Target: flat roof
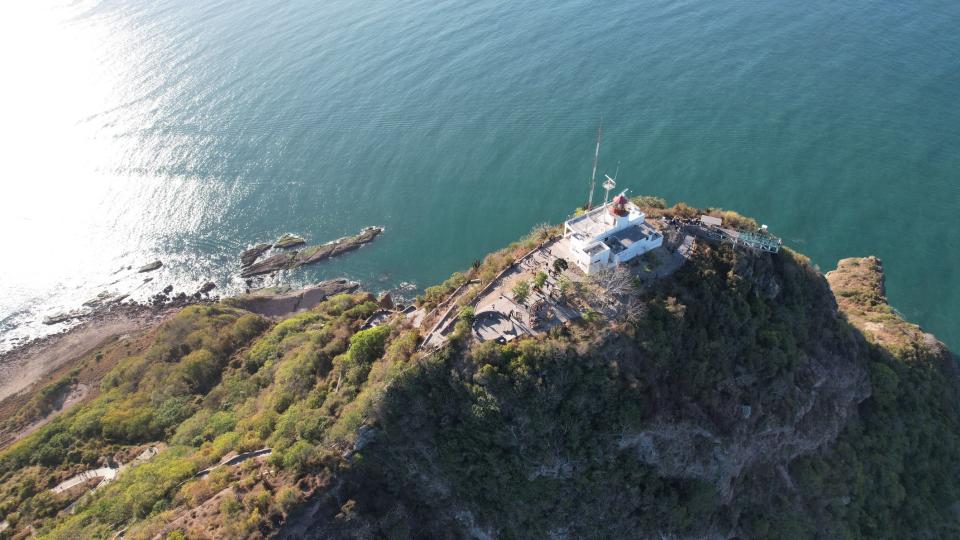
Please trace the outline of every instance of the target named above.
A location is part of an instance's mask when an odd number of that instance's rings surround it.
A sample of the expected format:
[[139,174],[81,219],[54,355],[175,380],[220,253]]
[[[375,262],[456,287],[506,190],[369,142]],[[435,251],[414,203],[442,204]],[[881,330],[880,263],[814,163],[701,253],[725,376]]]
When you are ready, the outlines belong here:
[[[610,203],[607,203],[591,210],[581,215],[567,221],[565,224],[575,231],[586,235],[591,238],[595,237],[613,228],[613,224],[606,223],[605,219]],[[628,202],[626,206],[631,219],[637,219],[642,214],[641,209],[631,202]]]
[[722,220],[723,219],[711,216],[703,215],[700,218],[702,223],[708,226],[714,226],[718,227],[722,225]]
[[659,236],[657,231],[645,223],[641,223],[629,227],[617,232],[609,237],[604,241],[615,253],[619,253],[636,243],[642,241]]
[[603,251],[608,248],[602,243],[596,243],[591,245],[584,250],[588,255],[594,255]]

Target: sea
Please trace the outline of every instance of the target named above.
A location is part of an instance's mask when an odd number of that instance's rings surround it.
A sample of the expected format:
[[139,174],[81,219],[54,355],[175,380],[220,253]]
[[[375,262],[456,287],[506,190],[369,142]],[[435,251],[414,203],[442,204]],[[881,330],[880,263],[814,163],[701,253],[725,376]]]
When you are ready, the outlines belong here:
[[[387,228],[381,238],[352,254],[269,278],[262,284],[297,286],[340,275],[360,281],[370,290],[413,295],[545,222],[560,222],[587,198],[597,127],[604,126],[598,175],[617,173],[618,189],[750,214],[827,272],[843,257],[877,255],[885,264],[888,296],[897,311],[960,350],[960,1],[807,0],[323,0],[29,0],[0,7],[0,175],[0,351],[69,326],[41,324],[43,317],[77,308],[104,290],[143,301],[167,285],[188,294],[212,280],[219,295],[241,293],[239,251],[290,231],[319,244],[376,224]],[[139,275],[137,268],[156,259],[164,263],[159,271]]]

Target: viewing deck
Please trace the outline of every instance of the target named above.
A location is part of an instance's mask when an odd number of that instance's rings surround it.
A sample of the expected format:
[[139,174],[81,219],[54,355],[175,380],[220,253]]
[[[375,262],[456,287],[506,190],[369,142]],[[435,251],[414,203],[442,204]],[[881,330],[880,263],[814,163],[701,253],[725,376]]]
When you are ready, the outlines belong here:
[[669,224],[690,234],[713,241],[728,242],[735,246],[744,246],[755,250],[772,253],[777,253],[782,246],[782,239],[763,231],[750,232],[716,225],[719,219],[701,215],[701,219],[672,220],[668,221]]

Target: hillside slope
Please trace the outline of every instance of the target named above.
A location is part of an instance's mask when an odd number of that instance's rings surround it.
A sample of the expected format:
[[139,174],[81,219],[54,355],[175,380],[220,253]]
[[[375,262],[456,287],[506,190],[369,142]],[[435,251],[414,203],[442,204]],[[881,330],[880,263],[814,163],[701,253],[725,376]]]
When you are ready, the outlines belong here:
[[[142,347],[117,342],[77,366],[81,371],[102,361],[98,393],[0,453],[0,537],[107,538],[121,532],[125,538],[382,538],[648,537],[721,538],[938,538],[959,536],[960,400],[955,358],[936,339],[901,319],[885,302],[881,264],[875,258],[847,259],[825,277],[797,253],[757,254],[699,241],[686,264],[672,275],[632,291],[644,315],[626,321],[589,317],[541,336],[504,344],[473,342],[461,327],[446,347],[428,355],[417,350],[421,334],[401,316],[370,329],[363,324],[379,308],[370,294],[343,294],[279,323],[228,306],[192,306],[159,326]],[[428,309],[474,278],[482,283],[551,231],[539,230],[533,236],[491,255],[473,269],[427,291],[419,302]],[[115,480],[89,492],[95,481],[55,493],[49,489],[85,470],[122,465]],[[691,208],[650,208],[653,214],[689,213]]]

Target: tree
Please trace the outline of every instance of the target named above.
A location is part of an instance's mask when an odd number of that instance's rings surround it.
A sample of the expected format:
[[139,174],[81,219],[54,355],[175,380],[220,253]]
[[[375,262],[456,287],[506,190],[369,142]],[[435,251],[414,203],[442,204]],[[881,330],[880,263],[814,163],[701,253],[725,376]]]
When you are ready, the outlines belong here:
[[546,282],[548,277],[546,273],[540,271],[535,275],[534,280],[535,287],[540,290]]
[[568,262],[563,258],[557,258],[553,263],[553,270],[558,274],[569,268]]
[[618,265],[611,268],[604,269],[594,274],[590,275],[590,282],[598,289],[600,294],[605,294],[611,297],[616,298],[630,293],[634,291],[634,283],[630,272],[623,267]]
[[529,295],[530,289],[529,283],[526,281],[520,281],[514,286],[512,290],[515,300],[519,303],[523,303]]

